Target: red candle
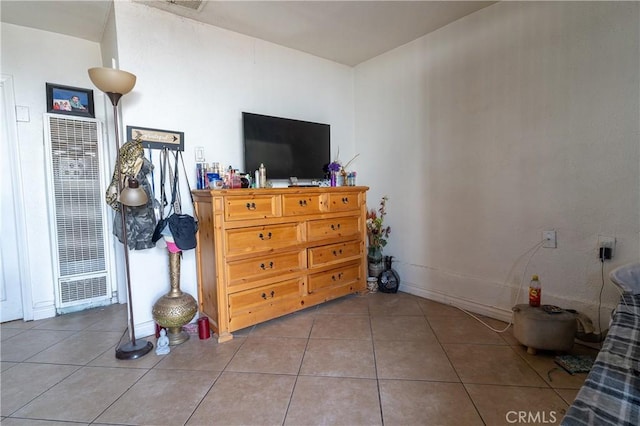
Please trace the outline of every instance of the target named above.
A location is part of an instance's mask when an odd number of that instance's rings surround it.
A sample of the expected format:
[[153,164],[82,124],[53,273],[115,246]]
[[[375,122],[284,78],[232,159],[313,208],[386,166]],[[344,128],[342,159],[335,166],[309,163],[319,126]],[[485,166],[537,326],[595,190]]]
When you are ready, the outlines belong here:
[[209,319],[206,317],[202,317],[198,319],[198,329],[199,337],[201,340],[208,339],[210,336],[210,330]]

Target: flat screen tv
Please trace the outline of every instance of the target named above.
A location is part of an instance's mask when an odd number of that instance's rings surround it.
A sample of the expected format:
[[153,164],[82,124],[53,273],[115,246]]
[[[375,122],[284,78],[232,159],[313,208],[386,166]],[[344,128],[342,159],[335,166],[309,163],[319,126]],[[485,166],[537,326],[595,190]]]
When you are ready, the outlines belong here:
[[244,165],[246,173],[254,173],[263,162],[267,171],[267,179],[288,179],[292,177],[302,180],[323,179],[326,167],[330,161],[330,125],[324,124],[243,112]]

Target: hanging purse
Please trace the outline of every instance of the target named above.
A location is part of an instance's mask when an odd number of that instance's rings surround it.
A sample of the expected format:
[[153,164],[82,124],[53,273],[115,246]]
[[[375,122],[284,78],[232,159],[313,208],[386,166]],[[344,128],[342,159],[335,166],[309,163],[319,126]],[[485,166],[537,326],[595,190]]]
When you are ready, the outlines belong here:
[[154,244],[158,241],[163,237],[162,233],[167,225],[167,218],[164,217],[164,209],[166,205],[165,180],[167,165],[167,161],[168,149],[164,147],[160,155],[162,166],[160,170],[160,177],[161,199],[160,216],[157,223],[152,236],[152,241]]
[[[193,199],[190,186],[189,181],[186,175],[186,170],[182,156],[180,151],[176,151],[175,155],[174,182],[172,194],[172,207],[176,211],[167,218],[167,222],[175,243],[181,250],[187,250],[195,248],[197,244],[196,238],[196,234],[198,230],[198,222],[193,216],[186,214],[182,214],[180,205],[174,208],[174,203],[180,203],[179,195],[176,195],[178,183],[178,156],[181,159],[190,196],[193,205]],[[195,215],[195,206],[194,213]]]

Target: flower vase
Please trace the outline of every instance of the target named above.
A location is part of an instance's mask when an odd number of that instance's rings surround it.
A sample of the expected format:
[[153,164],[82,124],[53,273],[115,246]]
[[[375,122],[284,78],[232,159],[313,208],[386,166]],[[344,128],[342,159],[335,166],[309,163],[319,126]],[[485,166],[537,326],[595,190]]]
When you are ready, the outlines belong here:
[[330,186],[332,187],[336,187],[337,185],[337,176],[335,171],[331,171],[330,176]]
[[368,252],[367,261],[368,259],[368,273],[370,277],[379,277],[384,270],[384,264],[383,259],[382,252],[381,248],[375,247],[369,247]]

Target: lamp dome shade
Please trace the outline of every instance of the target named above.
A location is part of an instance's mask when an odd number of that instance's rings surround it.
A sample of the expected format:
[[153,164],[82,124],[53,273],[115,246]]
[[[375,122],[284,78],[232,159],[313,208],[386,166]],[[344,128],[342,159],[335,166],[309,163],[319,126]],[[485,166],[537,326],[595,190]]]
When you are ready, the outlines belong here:
[[145,190],[139,186],[139,182],[135,178],[129,177],[127,180],[128,186],[123,188],[120,194],[120,201],[123,205],[130,206],[139,206],[146,205],[148,201],[148,197]]
[[97,67],[88,69],[89,76],[94,85],[103,92],[108,93],[116,93],[122,95],[129,93],[135,85],[136,81],[136,76],[133,74],[126,71],[111,68]]

